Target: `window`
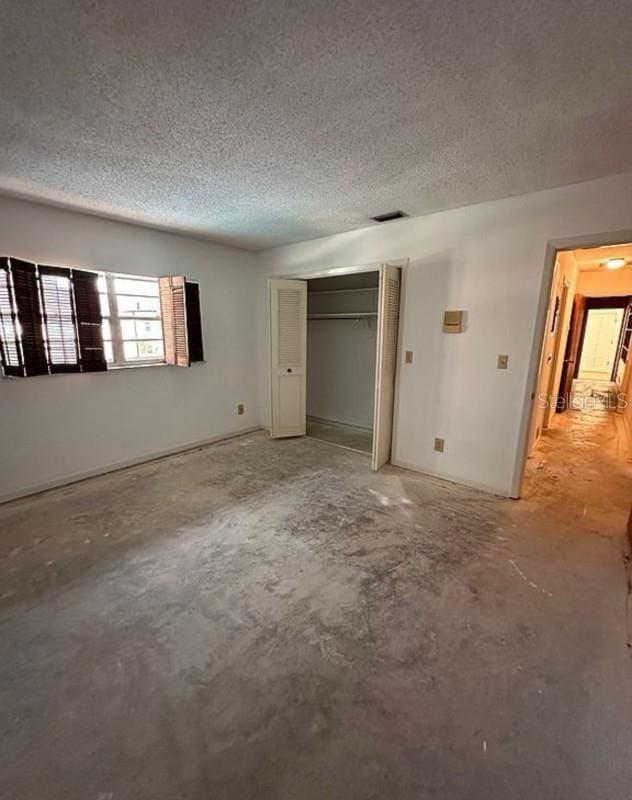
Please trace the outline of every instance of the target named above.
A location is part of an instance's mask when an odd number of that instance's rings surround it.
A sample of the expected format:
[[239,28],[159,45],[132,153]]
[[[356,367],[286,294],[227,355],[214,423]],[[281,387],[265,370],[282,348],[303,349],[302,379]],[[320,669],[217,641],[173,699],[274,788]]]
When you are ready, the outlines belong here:
[[158,363],[164,361],[164,350],[162,321],[158,279],[141,277],[120,275],[113,273],[102,273],[99,277],[99,289],[102,319],[102,332],[107,363],[120,366],[144,363]]
[[39,265],[4,256],[0,261],[0,361],[4,376],[24,377],[62,372],[94,372],[116,367],[165,363],[169,365],[186,366],[203,359],[202,331],[198,285],[180,276],[157,278]]

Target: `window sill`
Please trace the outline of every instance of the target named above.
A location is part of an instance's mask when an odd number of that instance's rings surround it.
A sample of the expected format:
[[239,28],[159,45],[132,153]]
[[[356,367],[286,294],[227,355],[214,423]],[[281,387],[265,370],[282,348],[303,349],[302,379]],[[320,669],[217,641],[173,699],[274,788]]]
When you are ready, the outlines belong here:
[[165,367],[169,366],[166,362],[162,361],[147,362],[132,364],[116,364],[108,365],[106,372],[122,370],[126,370],[142,368],[159,367]]

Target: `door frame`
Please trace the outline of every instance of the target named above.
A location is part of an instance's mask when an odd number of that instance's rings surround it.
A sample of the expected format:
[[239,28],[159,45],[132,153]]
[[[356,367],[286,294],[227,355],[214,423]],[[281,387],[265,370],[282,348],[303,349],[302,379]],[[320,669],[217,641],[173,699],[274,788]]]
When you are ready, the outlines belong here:
[[625,319],[625,312],[632,297],[627,295],[625,296],[591,297],[586,296],[586,304],[579,344],[578,355],[575,364],[573,378],[576,379],[579,373],[589,313],[591,310],[602,309],[617,309],[622,308],[624,312],[620,329],[618,334],[617,345],[611,373],[610,380],[613,381],[616,374],[617,362],[617,355],[620,350],[621,341]]
[[565,353],[561,351],[561,344],[563,336],[569,337],[571,321],[570,316],[566,327],[564,324],[567,314],[569,304],[572,300],[570,293],[570,282],[565,275],[562,282],[560,301],[556,323],[554,353],[548,389],[549,405],[544,414],[542,427],[547,429],[555,409],[550,403],[550,399],[558,396],[561,379],[561,373],[559,381],[555,380],[556,374],[561,361],[563,361]]
[[[340,276],[368,272],[380,272],[385,264],[400,268],[400,299],[397,338],[397,357],[394,382],[393,415],[391,438],[391,455],[388,463],[396,464],[396,453],[394,442],[397,428],[401,372],[399,367],[402,350],[404,310],[404,298],[406,282],[407,269],[410,263],[410,258],[386,258],[381,261],[333,267],[323,267],[290,272],[277,275],[267,275],[268,279],[300,280],[307,281],[311,279]],[[268,346],[271,353],[270,325],[268,325]],[[272,423],[272,409],[270,409],[270,426]],[[268,301],[268,315],[269,313],[270,305]],[[270,353],[267,361],[270,363]]]
[[546,245],[535,323],[531,339],[531,353],[521,412],[521,422],[511,485],[511,498],[520,499],[526,469],[530,428],[535,409],[535,396],[537,392],[540,359],[545,339],[547,314],[553,282],[557,252],[582,248],[591,248],[628,243],[632,242],[632,229],[628,230],[599,233],[549,240]]

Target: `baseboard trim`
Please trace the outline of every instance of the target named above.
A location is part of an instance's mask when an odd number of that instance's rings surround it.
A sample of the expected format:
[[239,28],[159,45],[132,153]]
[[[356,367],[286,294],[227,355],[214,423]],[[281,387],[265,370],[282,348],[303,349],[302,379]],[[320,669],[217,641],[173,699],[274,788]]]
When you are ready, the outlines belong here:
[[424,476],[441,480],[459,486],[475,489],[484,493],[511,499],[515,499],[507,490],[475,482],[462,479],[457,479],[444,473],[420,469],[419,467],[399,460],[391,460],[391,465],[400,468],[408,470]]
[[91,470],[80,473],[76,473],[10,493],[0,495],[0,505],[30,497],[87,480],[145,464],[165,458],[212,445],[261,430],[260,425],[240,429],[224,434],[175,446],[137,458],[129,459]]

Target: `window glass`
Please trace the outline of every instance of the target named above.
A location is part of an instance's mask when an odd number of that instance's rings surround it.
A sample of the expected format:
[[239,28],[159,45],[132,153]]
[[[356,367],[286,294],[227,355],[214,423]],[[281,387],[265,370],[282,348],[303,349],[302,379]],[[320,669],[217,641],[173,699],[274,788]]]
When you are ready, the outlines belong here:
[[143,317],[156,318],[160,316],[160,306],[158,297],[149,297],[145,296],[116,294],[119,316]]
[[137,279],[116,277],[114,280],[114,290],[117,295],[141,295],[155,297],[159,297],[159,287],[156,279]]
[[114,360],[112,342],[112,333],[110,321],[110,308],[106,278],[105,274],[100,274],[98,278],[98,287],[102,318],[102,333],[104,344],[104,351],[107,364],[112,364]]
[[164,358],[163,342],[154,340],[137,340],[133,341],[124,341],[123,346],[124,356],[126,361],[152,360],[158,360]]
[[154,278],[137,278],[130,276],[106,275],[106,281],[110,286],[110,297],[116,297],[116,319],[112,319],[112,329],[114,336],[112,347],[116,363],[136,363],[140,361],[159,361],[164,359],[163,334],[160,313],[159,282]]
[[141,319],[123,319],[121,322],[122,340],[137,339],[157,339],[162,341],[162,325],[160,320]]

